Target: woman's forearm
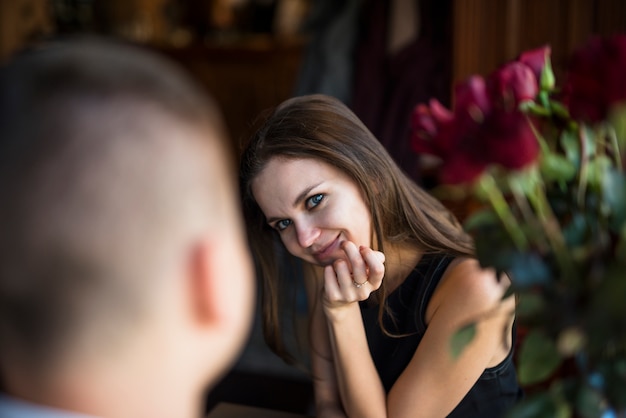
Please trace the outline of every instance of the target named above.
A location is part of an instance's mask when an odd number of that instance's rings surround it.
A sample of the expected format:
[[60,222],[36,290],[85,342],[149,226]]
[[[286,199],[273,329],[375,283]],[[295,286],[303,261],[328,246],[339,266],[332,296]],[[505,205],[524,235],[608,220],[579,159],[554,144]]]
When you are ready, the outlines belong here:
[[333,354],[340,394],[344,408],[348,417],[374,417],[378,418],[386,416],[386,395],[370,353],[358,303],[354,303],[340,308],[326,310],[331,347]]
[[316,403],[316,418],[347,418],[345,413],[340,406],[335,403]]

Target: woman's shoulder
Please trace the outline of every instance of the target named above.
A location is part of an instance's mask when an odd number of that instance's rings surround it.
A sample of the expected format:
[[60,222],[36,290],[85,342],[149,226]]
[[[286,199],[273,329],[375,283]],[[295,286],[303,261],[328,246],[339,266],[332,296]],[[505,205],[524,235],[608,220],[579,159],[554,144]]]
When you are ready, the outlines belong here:
[[432,301],[435,308],[442,304],[458,304],[467,308],[475,307],[481,310],[500,301],[510,285],[510,281],[506,275],[498,277],[495,270],[490,268],[483,268],[476,259],[467,257],[456,257],[449,263],[433,296]]

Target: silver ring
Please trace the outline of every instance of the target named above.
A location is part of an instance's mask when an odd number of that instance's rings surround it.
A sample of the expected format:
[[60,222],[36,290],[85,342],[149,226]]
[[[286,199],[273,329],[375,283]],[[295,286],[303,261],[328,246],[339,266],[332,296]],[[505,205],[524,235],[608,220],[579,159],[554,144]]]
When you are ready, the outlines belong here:
[[368,283],[368,280],[365,280],[367,281],[361,283],[357,283],[357,282],[353,280],[352,282],[353,284],[356,288],[360,288],[364,285]]

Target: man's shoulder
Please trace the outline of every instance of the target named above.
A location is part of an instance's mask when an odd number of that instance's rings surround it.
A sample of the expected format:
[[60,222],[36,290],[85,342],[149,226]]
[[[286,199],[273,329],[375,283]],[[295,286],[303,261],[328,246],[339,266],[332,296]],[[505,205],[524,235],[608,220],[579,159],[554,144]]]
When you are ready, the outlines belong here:
[[0,392],[0,417],[5,418],[95,418],[86,415],[34,403],[24,400],[15,398]]

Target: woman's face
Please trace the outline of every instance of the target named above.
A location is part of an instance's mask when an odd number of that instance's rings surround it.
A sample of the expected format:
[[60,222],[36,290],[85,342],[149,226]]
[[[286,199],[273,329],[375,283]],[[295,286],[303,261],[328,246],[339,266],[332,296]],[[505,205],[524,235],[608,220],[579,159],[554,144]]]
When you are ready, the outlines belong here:
[[359,245],[371,247],[371,215],[360,190],[354,181],[341,171],[326,163],[313,159],[289,159],[273,157],[252,183],[252,194],[263,212],[269,225],[278,231],[283,243],[291,254],[311,263],[319,265],[328,265],[340,258],[345,258],[345,254],[341,248],[341,243],[347,240]]

